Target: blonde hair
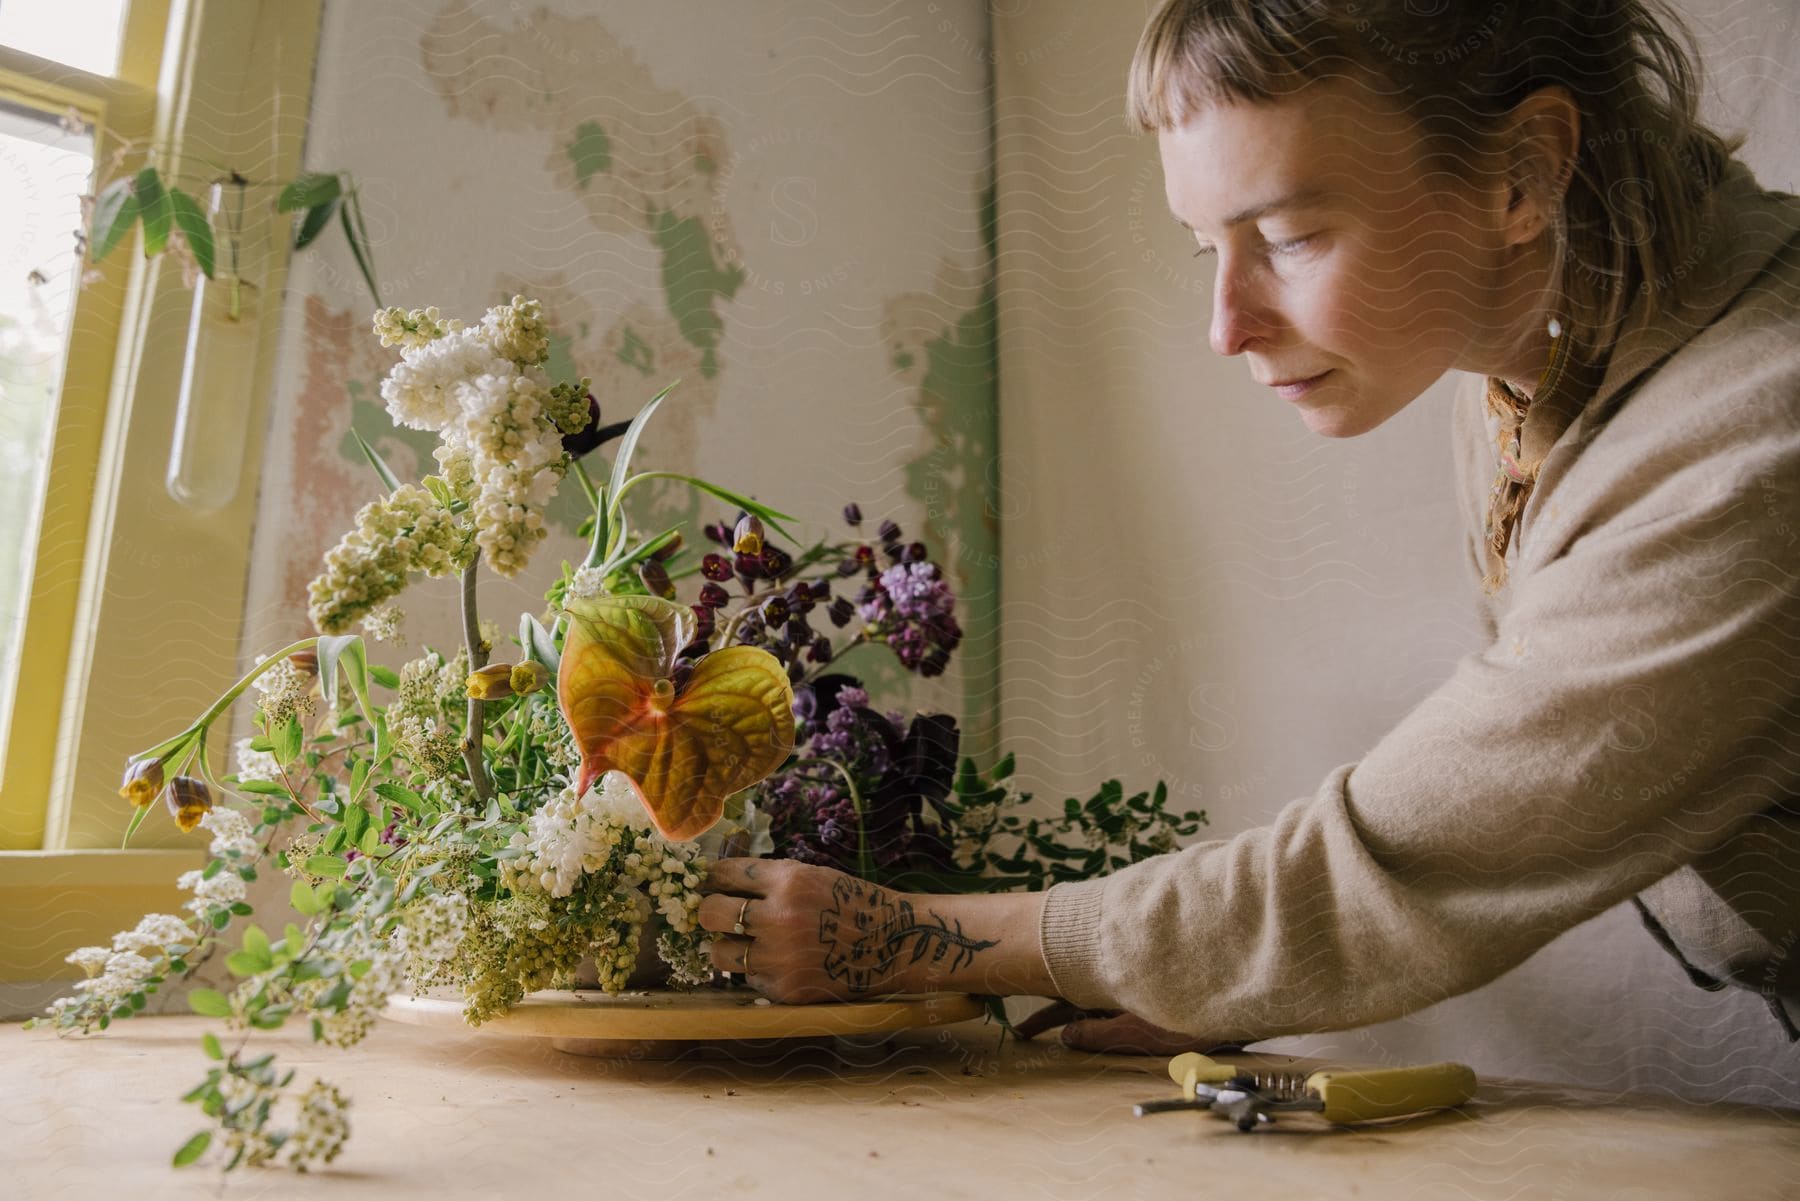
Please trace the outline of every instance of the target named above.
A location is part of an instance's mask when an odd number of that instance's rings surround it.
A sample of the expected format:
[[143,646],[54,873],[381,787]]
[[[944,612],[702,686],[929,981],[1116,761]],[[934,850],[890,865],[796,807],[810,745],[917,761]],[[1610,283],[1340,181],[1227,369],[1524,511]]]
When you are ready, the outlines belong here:
[[1566,189],[1529,172],[1517,182],[1540,193],[1553,215],[1554,310],[1575,346],[1593,352],[1611,348],[1637,295],[1656,313],[1675,301],[1712,235],[1705,221],[1706,202],[1744,138],[1722,136],[1701,123],[1696,112],[1703,78],[1691,31],[1662,0],[1499,0],[1479,4],[1453,0],[1166,0],[1144,31],[1129,71],[1127,114],[1136,127],[1149,133],[1175,128],[1205,104],[1274,101],[1323,78],[1356,75],[1398,100],[1420,128],[1429,158],[1469,179],[1477,163],[1507,151],[1498,141],[1506,118],[1517,104],[1539,88],[1561,85],[1573,96],[1581,115],[1580,145]]

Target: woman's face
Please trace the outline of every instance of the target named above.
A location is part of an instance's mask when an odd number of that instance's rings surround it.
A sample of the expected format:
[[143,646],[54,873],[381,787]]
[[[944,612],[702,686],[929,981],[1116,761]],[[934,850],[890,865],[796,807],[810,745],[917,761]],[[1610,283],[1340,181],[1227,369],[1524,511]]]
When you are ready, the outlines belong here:
[[1217,354],[1247,356],[1252,376],[1266,387],[1308,381],[1276,392],[1295,405],[1312,431],[1347,438],[1379,427],[1454,366],[1476,370],[1505,357],[1503,329],[1516,313],[1503,282],[1512,258],[1503,238],[1504,192],[1477,188],[1430,168],[1411,122],[1398,109],[1359,82],[1332,79],[1273,103],[1212,105],[1160,138],[1168,201],[1176,220],[1192,229],[1203,252],[1218,256],[1209,341]]

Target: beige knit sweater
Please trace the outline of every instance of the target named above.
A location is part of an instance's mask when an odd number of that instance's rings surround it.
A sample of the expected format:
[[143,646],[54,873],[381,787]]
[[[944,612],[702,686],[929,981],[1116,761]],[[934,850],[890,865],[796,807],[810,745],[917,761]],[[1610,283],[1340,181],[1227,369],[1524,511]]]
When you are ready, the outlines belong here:
[[[1102,879],[1051,888],[1040,921],[1046,965],[1062,996],[1083,1006],[1123,1008],[1167,1028],[1232,1042],[1350,1027],[1392,1018],[1491,981],[1567,929],[1636,896],[1656,937],[1682,958],[1698,983],[1720,980],[1762,993],[1792,1038],[1800,1004],[1800,198],[1763,191],[1739,163],[1718,188],[1683,309],[1647,325],[1638,318],[1614,349],[1598,387],[1572,412],[1529,417],[1520,442],[1538,477],[1514,532],[1505,588],[1481,600],[1487,643],[1358,762],[1333,770],[1314,795],[1287,804],[1271,825],[1146,861]],[[1456,447],[1471,566],[1485,572],[1486,513],[1497,460],[1478,376],[1458,396]]]

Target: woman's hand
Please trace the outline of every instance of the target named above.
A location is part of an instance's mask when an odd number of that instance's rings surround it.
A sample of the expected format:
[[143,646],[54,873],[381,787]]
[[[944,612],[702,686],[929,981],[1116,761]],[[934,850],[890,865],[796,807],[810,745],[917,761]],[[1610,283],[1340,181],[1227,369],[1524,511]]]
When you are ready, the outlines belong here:
[[1113,1009],[1083,1010],[1066,1001],[1058,1000],[1030,1014],[1014,1025],[1014,1032],[1022,1040],[1028,1040],[1043,1031],[1062,1026],[1061,1042],[1074,1049],[1106,1053],[1162,1056],[1194,1051],[1205,1053],[1242,1050],[1241,1044],[1230,1044],[1164,1029],[1125,1011]]
[[793,861],[738,858],[717,860],[701,889],[706,895],[698,910],[701,927],[715,933],[710,954],[717,970],[746,974],[753,986],[775,1001],[793,1003],[845,1000],[902,991],[899,969],[915,914],[909,898],[832,869]]
[[711,957],[718,970],[747,974],[751,985],[775,1001],[793,1003],[851,1000],[872,996],[952,990],[976,993],[1045,995],[1048,978],[1036,935],[1041,893],[945,896],[896,892],[833,869],[786,860],[727,858],[715,861],[702,887],[699,921],[713,935]]

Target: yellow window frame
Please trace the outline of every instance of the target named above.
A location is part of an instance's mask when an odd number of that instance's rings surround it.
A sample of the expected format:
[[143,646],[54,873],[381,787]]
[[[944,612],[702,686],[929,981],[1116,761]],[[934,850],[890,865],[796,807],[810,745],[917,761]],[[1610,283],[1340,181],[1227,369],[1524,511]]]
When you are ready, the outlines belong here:
[[[124,913],[177,906],[174,875],[203,861],[204,843],[162,821],[146,822],[131,852],[116,849],[130,811],[115,789],[127,754],[159,741],[204,709],[236,674],[267,402],[274,365],[289,243],[285,223],[269,214],[257,376],[237,492],[224,509],[198,514],[171,498],[165,486],[192,295],[171,263],[143,258],[137,238],[115,249],[75,300],[25,617],[17,686],[0,774],[0,913],[0,984],[69,975],[60,958],[77,943],[104,941]],[[322,0],[131,0],[117,77],[99,77],[0,46],[0,97],[55,115],[73,107],[95,128],[95,163],[105,164],[120,139],[157,145],[159,172],[198,195],[225,164],[264,188],[300,174]],[[267,215],[271,192],[251,192],[253,209]]]

